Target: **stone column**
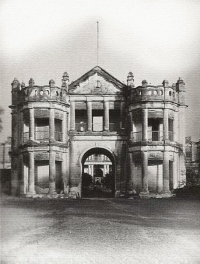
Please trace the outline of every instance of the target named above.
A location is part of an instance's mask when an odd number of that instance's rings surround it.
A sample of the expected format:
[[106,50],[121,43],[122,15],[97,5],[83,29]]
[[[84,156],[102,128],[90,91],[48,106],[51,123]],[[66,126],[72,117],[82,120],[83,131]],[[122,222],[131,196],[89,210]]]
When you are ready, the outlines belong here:
[[32,150],[30,153],[29,151],[29,167],[28,178],[29,176],[28,185],[28,194],[35,194],[35,177],[34,172],[35,174],[35,168],[34,153]]
[[54,141],[55,139],[55,127],[54,112],[54,108],[50,108],[50,112],[49,123],[49,133],[50,141]]
[[94,175],[94,165],[91,165],[91,174],[93,178]]
[[169,138],[169,134],[168,130],[169,132],[168,123],[168,110],[166,107],[163,111],[163,133],[164,131],[163,135],[164,133],[163,137],[164,135],[164,140],[168,140]]
[[49,160],[49,194],[56,194],[56,190],[55,187],[56,189],[55,182],[56,174],[55,159],[55,153],[53,149],[51,148],[50,147]]
[[124,127],[124,114],[125,102],[121,101],[120,106],[120,129],[123,129]]
[[106,175],[107,171],[107,165],[104,165],[104,177]]
[[174,155],[173,168],[173,189],[179,188],[178,187],[178,158],[176,157],[179,155],[175,152],[174,151]]
[[178,114],[175,110],[174,115],[173,129],[174,137],[174,142],[178,142],[178,133],[179,135],[178,130]]
[[109,101],[104,101],[104,129],[105,131],[109,131]]
[[70,105],[70,130],[74,131],[75,129],[75,103],[73,100]]
[[87,117],[88,125],[87,129],[88,131],[92,131],[92,102],[91,101],[87,101]]
[[21,180],[20,187],[20,194],[26,194],[26,181],[24,177],[24,165],[23,158],[23,154],[20,154],[20,176]]
[[163,124],[161,123],[159,123],[159,141],[162,141],[163,139]]
[[169,186],[169,157],[167,152],[165,151],[164,150],[163,157],[163,192],[165,192],[165,193],[170,191]]
[[67,114],[64,110],[63,114],[62,127],[62,140],[65,144],[66,143],[67,133]]
[[135,172],[134,168],[135,170],[134,166],[135,167],[133,163],[133,155],[132,153],[128,153],[129,163],[129,180],[130,178],[129,185],[131,190],[133,190],[135,186],[134,185],[134,176]]
[[163,165],[157,165],[157,192],[160,193],[163,191],[163,180],[162,171],[161,168],[162,170],[161,166]]
[[148,140],[148,136],[147,136],[148,134],[148,130],[147,132],[148,128],[148,109],[142,109],[142,139],[143,141],[147,141]]
[[66,154],[68,153],[64,152],[62,154],[62,160],[63,158],[62,165],[62,179],[64,186],[64,193],[68,193],[67,187],[68,183],[67,178],[68,178],[67,171],[67,156]]
[[35,124],[34,120],[35,122],[34,117],[34,109],[32,108],[29,109],[30,116],[29,119],[30,117],[29,124],[29,138],[30,140],[34,140],[34,128]]
[[148,193],[148,153],[146,152],[142,152],[142,189],[143,189],[142,191],[146,193]]

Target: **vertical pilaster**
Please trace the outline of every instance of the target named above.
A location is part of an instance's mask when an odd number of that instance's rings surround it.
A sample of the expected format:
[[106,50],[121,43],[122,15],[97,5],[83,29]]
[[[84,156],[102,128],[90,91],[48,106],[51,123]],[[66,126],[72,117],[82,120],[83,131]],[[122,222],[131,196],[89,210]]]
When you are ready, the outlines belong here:
[[25,176],[24,171],[24,165],[23,158],[23,154],[20,154],[20,179],[21,177],[20,186],[20,194],[26,194],[26,181],[24,177]]
[[161,123],[159,123],[159,141],[162,141],[163,139],[163,124]]
[[148,140],[148,136],[147,136],[148,134],[148,130],[147,132],[148,128],[148,109],[142,109],[142,139],[143,141],[147,141]]
[[133,154],[132,153],[128,153],[129,163],[129,179],[130,179],[129,181],[130,189],[132,189],[133,191],[134,187],[134,171],[135,173],[134,169],[133,158],[132,159]]
[[104,101],[104,129],[105,131],[109,131],[109,101]]
[[168,109],[166,108],[164,108],[163,113],[163,128],[164,136],[164,140],[168,140],[169,138],[169,134],[168,130],[169,131],[168,116]]
[[49,133],[50,141],[54,141],[55,139],[55,116],[54,118],[55,113],[54,108],[50,108],[49,124]]
[[34,172],[35,174],[35,168],[34,153],[32,150],[30,153],[29,151],[29,166],[28,179],[29,177],[28,182],[28,194],[35,194],[35,177]]
[[142,152],[142,186],[143,192],[148,193],[148,153],[146,152]]
[[67,140],[66,141],[67,135],[67,114],[64,110],[63,114],[62,127],[62,140],[65,144]]
[[168,192],[170,191],[169,186],[169,157],[167,152],[165,151],[164,150],[163,157],[163,192]]
[[175,111],[174,114],[173,130],[174,136],[174,142],[178,142],[178,133],[179,135],[178,130],[178,112]]
[[123,129],[125,124],[124,123],[124,116],[125,102],[121,101],[120,106],[120,129]]
[[173,189],[179,188],[178,187],[178,155],[175,151],[174,153],[174,157],[173,166]]
[[51,146],[50,148],[49,159],[49,194],[54,194],[56,193],[55,186],[56,188],[55,183],[56,172],[55,161],[55,153]]
[[68,180],[67,169],[67,153],[65,152],[63,152],[62,157],[63,158],[62,165],[62,180],[64,184],[64,193],[65,193],[69,192],[66,190],[68,185],[68,181],[67,178]]
[[87,129],[88,131],[92,131],[92,102],[91,101],[87,101],[87,115],[88,125]]
[[75,129],[75,103],[73,100],[70,105],[70,130],[74,131]]
[[35,130],[34,128],[35,124],[34,119],[34,108],[30,108],[29,111],[30,116],[29,119],[30,117],[29,124],[29,138],[30,140],[34,140],[34,130]]
[[157,192],[160,193],[163,191],[163,177],[161,167],[163,165],[157,165]]

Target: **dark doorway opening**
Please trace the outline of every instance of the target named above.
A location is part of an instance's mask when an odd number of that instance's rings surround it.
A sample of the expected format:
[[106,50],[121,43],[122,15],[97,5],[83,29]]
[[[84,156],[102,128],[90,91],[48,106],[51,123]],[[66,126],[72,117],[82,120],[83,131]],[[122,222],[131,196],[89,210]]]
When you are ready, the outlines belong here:
[[85,153],[82,159],[82,197],[88,197],[92,198],[96,197],[103,198],[110,198],[115,197],[115,161],[113,156],[108,150],[101,148],[93,148]]

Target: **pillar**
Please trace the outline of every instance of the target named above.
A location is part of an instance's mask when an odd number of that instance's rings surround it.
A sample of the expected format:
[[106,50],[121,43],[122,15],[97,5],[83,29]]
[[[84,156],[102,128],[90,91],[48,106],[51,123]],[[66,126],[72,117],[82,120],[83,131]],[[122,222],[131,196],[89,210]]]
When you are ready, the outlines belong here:
[[49,159],[49,194],[56,194],[55,185],[56,172],[55,161],[55,154],[54,150],[50,148]]
[[163,124],[161,123],[159,123],[159,141],[162,141],[163,139]]
[[169,139],[169,135],[168,130],[169,132],[168,123],[168,109],[166,108],[164,108],[163,117],[163,133],[164,131],[163,135],[164,133],[163,137],[164,135],[164,140],[168,140]]
[[90,131],[92,131],[92,102],[91,101],[87,101],[87,116],[88,126],[87,130]]
[[73,100],[70,105],[70,130],[74,131],[75,129],[75,103]]
[[174,155],[173,168],[173,189],[179,188],[178,187],[178,156],[177,158],[178,154],[175,152],[174,151]]
[[29,152],[29,165],[28,180],[28,194],[35,194],[35,174],[34,176],[35,170],[34,154],[33,150],[32,152]]
[[49,133],[50,141],[53,140],[54,142],[55,138],[54,136],[55,134],[55,128],[54,113],[54,108],[50,108],[50,112],[49,123]]
[[105,131],[109,131],[109,101],[104,101],[104,129]]
[[148,193],[148,152],[142,152],[142,191],[146,193]]
[[143,141],[147,141],[148,140],[147,136],[148,124],[148,109],[142,109],[142,139]]
[[67,114],[64,110],[63,114],[62,127],[62,140],[65,144],[67,140],[66,141],[67,137]]
[[64,193],[68,193],[67,187],[69,183],[68,182],[67,167],[67,153],[65,152],[63,152],[62,157],[63,158],[62,165],[62,180],[64,184]]
[[104,177],[107,173],[107,165],[104,165]]
[[169,157],[167,152],[165,151],[164,150],[163,157],[163,192],[168,192],[170,191],[169,186]]
[[34,110],[35,109],[31,108],[29,110],[30,117],[28,118],[30,118],[29,123],[29,138],[30,140],[34,140]]
[[163,179],[162,174],[163,176],[162,172],[161,167],[163,165],[157,165],[157,192],[160,193],[163,191]]
[[20,187],[20,194],[26,194],[26,181],[24,175],[24,165],[23,158],[23,154],[20,154],[20,176],[21,180]]
[[134,185],[134,176],[135,172],[134,170],[133,157],[132,159],[133,154],[132,153],[128,153],[129,163],[129,180],[130,178],[129,185],[131,190],[133,190],[135,186]]
[[123,129],[124,127],[124,114],[125,102],[121,101],[120,106],[120,129]]

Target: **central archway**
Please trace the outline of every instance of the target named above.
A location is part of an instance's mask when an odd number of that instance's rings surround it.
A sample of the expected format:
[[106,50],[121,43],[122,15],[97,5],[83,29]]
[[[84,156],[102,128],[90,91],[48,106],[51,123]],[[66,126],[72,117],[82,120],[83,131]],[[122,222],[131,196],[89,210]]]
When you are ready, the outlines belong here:
[[112,153],[108,150],[104,148],[99,147],[95,147],[86,151],[82,157],[81,161],[82,169],[82,189],[81,193],[83,198],[89,197],[92,198],[96,197],[100,198],[110,198],[115,197],[115,184],[116,186],[115,179],[116,179],[115,174],[116,169],[115,159]]

